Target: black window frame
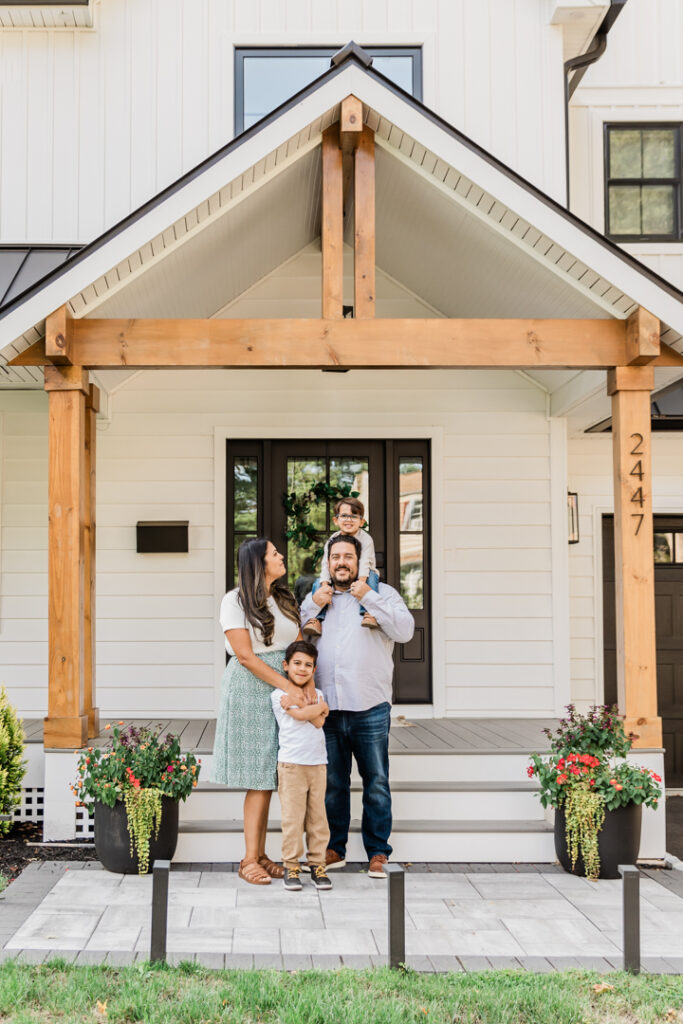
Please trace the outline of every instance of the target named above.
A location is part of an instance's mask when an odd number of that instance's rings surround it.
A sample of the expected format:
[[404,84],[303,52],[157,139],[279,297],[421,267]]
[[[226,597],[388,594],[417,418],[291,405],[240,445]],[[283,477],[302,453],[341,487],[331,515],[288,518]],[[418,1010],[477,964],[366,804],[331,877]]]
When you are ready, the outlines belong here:
[[[244,57],[331,57],[340,50],[340,45],[335,46],[298,46],[276,47],[241,46],[234,49],[234,131],[235,137],[244,131]],[[413,85],[412,94],[415,99],[422,101],[422,46],[364,46],[364,50],[372,57],[399,56],[410,56],[413,60]]]
[[[638,242],[680,242],[683,237],[682,209],[683,161],[683,124],[679,122],[628,122],[605,122],[603,126],[604,136],[604,210],[605,236],[619,243]],[[675,178],[610,178],[610,135],[613,130],[655,130],[673,130],[677,137],[675,149]],[[610,231],[609,200],[609,190],[612,185],[622,186],[665,185],[674,187],[674,232],[670,234],[617,234]]]

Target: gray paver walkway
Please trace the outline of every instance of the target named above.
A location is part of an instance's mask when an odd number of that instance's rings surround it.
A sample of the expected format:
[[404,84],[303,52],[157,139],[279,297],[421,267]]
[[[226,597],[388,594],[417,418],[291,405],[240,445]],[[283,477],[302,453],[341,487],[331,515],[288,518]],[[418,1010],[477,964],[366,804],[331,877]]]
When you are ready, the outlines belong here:
[[[621,881],[590,882],[549,868],[533,872],[486,870],[466,865],[465,869],[406,874],[406,958],[417,971],[472,970],[511,967],[535,972],[586,966],[603,972],[621,968]],[[387,883],[350,871],[334,873],[332,891],[317,893],[306,879],[302,892],[288,893],[277,883],[261,888],[246,885],[233,871],[175,870],[170,874],[167,948],[171,964],[187,959],[214,968],[275,967],[281,969],[368,967],[387,962]],[[98,864],[51,863],[30,866],[0,898],[0,959],[16,957],[35,964],[58,954],[78,963],[128,964],[149,957],[152,878],[106,873]],[[647,872],[641,876],[641,937],[644,969],[666,973],[683,971],[683,887],[679,872]]]

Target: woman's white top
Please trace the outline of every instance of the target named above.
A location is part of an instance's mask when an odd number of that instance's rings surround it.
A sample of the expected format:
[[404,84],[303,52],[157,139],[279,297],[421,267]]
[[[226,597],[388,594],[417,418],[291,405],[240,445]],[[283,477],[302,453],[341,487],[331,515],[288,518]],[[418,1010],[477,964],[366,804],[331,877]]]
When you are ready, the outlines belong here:
[[[268,598],[268,606],[274,617],[274,631],[272,644],[268,646],[264,643],[260,631],[255,631],[254,627],[247,622],[244,610],[239,602],[238,593],[238,587],[224,595],[221,603],[219,619],[223,632],[232,629],[247,629],[251,641],[253,652],[259,654],[268,651],[285,650],[289,644],[296,640],[299,632],[299,626],[281,612],[273,596]],[[233,656],[234,652],[226,637],[226,649],[229,655]]]

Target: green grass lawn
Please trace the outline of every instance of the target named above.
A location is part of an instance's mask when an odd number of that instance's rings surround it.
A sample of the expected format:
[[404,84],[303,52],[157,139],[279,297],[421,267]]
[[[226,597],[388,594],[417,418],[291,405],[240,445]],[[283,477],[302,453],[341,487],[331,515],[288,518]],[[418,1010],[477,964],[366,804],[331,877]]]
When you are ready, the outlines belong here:
[[109,1022],[120,1024],[209,1024],[213,1022],[287,1024],[403,1024],[426,1021],[441,1024],[617,1024],[683,1024],[683,976],[629,976],[621,973],[605,976],[580,971],[541,975],[512,971],[441,975],[427,975],[383,969],[361,972],[347,970],[320,972],[231,971],[214,972],[187,964],[174,969],[143,964],[123,969],[67,966],[62,960],[35,967],[8,962],[0,967],[0,1023],[5,1024],[103,1024]]

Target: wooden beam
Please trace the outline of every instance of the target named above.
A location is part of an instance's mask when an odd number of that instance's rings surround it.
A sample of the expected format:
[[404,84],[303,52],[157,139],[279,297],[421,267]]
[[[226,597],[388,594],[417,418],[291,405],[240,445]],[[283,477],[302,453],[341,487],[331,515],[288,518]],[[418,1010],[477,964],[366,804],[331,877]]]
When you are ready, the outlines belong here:
[[322,315],[324,319],[341,319],[343,315],[343,191],[342,154],[340,147],[339,123],[335,123],[323,132],[322,143],[322,211],[321,234],[322,256]]
[[638,307],[628,318],[626,322],[626,338],[630,365],[646,365],[656,360],[660,353],[660,321],[642,307]]
[[84,521],[86,484],[85,409],[84,371],[78,366],[46,367],[45,387],[48,392],[49,465],[48,470],[48,714],[44,722],[44,747],[74,748],[84,745],[88,734],[88,719],[84,711],[84,614],[85,592],[84,557]]
[[608,373],[608,393],[612,399],[612,438],[614,474],[617,685],[619,706],[627,733],[633,734],[635,747],[662,747],[662,724],[658,715],[656,661],[651,452],[651,393],[654,383],[654,369],[650,366],[621,366]]
[[365,126],[355,152],[354,181],[354,316],[358,321],[375,317],[375,146],[374,133]]
[[96,638],[95,634],[96,554],[96,420],[100,405],[100,391],[95,385],[90,384],[85,413],[85,490],[84,513],[84,711],[88,720],[88,738],[97,737],[100,731],[100,721],[99,710],[95,705]]
[[359,136],[363,131],[363,115],[362,102],[351,93],[341,102],[340,127],[342,146],[344,143],[344,136],[348,135],[353,136],[351,141],[354,146],[357,144]]
[[46,327],[45,344],[46,354],[51,361],[56,364],[68,364],[72,363],[71,352],[71,326],[73,319],[70,309],[67,305],[63,305],[53,313],[46,318]]

